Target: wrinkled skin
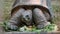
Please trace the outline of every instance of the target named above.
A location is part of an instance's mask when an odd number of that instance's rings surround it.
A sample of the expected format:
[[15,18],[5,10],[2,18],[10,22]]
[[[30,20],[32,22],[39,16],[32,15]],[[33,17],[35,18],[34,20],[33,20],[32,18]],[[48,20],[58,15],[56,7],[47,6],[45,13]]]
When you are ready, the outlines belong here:
[[21,8],[21,9],[17,11],[18,12],[14,14],[9,21],[9,23],[7,25],[9,29],[13,30],[17,30],[19,26],[20,27],[21,27],[25,25],[27,26],[31,26],[32,24],[32,11],[30,10],[25,10]]
[[31,10],[27,10],[21,14],[21,21],[23,22],[28,26],[32,25],[32,11]]
[[45,16],[42,11],[43,10],[38,9],[40,8],[36,8],[33,10],[33,14],[34,22],[35,22],[38,29],[44,28],[46,26],[50,24],[47,20]]
[[20,27],[21,27],[25,25],[28,26],[32,26],[33,24],[39,29],[43,28],[48,25],[50,24],[47,20],[45,16],[42,11],[43,10],[41,10],[38,8],[32,9],[34,10],[29,9],[27,10],[20,8],[11,18],[9,21],[8,25],[8,29],[9,28],[12,30],[17,30],[19,26]]
[[9,21],[9,23],[7,25],[9,29],[14,30],[18,30],[16,29],[20,26],[24,26],[23,25],[20,19],[21,17],[21,13],[25,11],[24,9],[19,9],[21,10],[17,10],[19,11],[13,15]]

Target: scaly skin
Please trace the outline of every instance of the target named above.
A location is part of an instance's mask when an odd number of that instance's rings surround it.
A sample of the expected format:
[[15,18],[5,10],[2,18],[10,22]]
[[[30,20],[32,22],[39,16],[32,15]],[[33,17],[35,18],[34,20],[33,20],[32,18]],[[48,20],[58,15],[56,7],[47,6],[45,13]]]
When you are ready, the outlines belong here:
[[26,11],[22,13],[21,18],[22,22],[23,22],[28,26],[32,25],[32,11],[30,10],[26,10]]
[[17,30],[18,26],[22,26],[22,23],[20,19],[21,17],[21,12],[22,14],[25,10],[21,8],[21,9],[17,11],[18,12],[14,14],[9,21],[8,25],[7,23],[8,28],[10,28],[12,30]]
[[47,20],[45,16],[42,11],[38,8],[35,8],[33,11],[33,15],[34,21],[36,24],[38,29],[40,29],[50,24]]

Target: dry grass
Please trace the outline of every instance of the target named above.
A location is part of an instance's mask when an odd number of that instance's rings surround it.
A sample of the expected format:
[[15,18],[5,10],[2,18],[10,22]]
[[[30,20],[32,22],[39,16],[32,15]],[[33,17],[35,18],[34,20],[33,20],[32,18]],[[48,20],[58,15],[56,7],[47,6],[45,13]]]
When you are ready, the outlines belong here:
[[4,20],[8,20],[10,16],[12,5],[14,0],[4,0]]
[[60,32],[60,6],[54,5],[53,4],[53,9],[55,17],[54,18],[54,23],[58,25],[59,30]]

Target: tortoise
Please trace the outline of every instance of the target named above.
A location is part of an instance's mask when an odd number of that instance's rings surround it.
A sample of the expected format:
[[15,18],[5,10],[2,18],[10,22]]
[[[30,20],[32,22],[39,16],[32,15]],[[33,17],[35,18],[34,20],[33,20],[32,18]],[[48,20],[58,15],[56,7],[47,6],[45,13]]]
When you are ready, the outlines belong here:
[[[52,13],[51,0],[15,0],[14,4],[13,3],[12,10],[11,10],[11,19],[8,21],[12,23],[12,25],[14,25],[18,27],[19,26],[23,25],[22,22],[25,22],[26,25],[26,22],[28,22],[28,20],[26,20],[24,21],[24,19],[27,19],[27,17],[30,19],[32,19],[30,20],[30,23],[28,23],[27,25],[29,24],[34,24],[39,29],[42,28],[48,25],[48,24],[51,24],[49,23],[50,22],[52,21],[53,18],[53,12]],[[24,17],[21,18],[21,15],[24,15],[24,12],[27,11],[25,14],[27,14],[27,15],[24,16],[28,16],[25,18]],[[17,28],[13,26],[11,29]],[[29,12],[30,14],[29,15],[27,14]],[[29,10],[31,10],[29,11]],[[31,15],[29,16],[29,15]],[[31,20],[33,20],[31,21]],[[31,22],[33,22],[31,23]],[[11,25],[11,24],[9,26]],[[20,10],[20,11],[19,11]],[[24,18],[24,19],[23,18]],[[23,19],[23,20],[22,19]],[[14,27],[14,28],[13,27]]]

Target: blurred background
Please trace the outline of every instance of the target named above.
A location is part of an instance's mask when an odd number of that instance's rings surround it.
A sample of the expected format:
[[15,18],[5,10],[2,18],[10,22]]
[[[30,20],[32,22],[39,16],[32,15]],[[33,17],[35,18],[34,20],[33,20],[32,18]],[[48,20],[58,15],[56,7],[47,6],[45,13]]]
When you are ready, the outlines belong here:
[[[3,21],[9,20],[12,7],[13,4],[15,0],[0,0],[0,24],[4,22]],[[52,0],[51,2],[53,11],[55,16],[53,22],[54,20],[54,23],[58,25],[60,31],[60,0]]]

